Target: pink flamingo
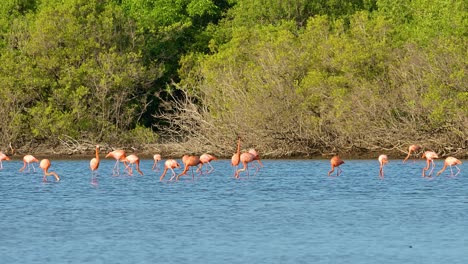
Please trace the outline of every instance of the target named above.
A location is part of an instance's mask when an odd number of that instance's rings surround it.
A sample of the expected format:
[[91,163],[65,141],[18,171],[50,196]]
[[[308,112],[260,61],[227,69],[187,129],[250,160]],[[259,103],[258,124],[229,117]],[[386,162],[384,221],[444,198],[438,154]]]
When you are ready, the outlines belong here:
[[[444,166],[443,167],[437,174],[438,177],[440,175],[445,170],[447,166],[450,166],[451,173],[451,177],[453,177],[457,176],[460,172],[461,170],[456,166],[462,164],[462,162],[456,158],[452,157],[447,157],[444,162]],[[455,166],[458,170],[458,172],[454,175],[453,176],[452,166]]]
[[431,170],[428,175],[428,177],[431,177],[434,167],[435,169],[435,164],[433,160],[438,158],[438,156],[435,152],[431,151],[425,151],[422,156],[422,158],[426,158],[427,164],[427,165],[422,171],[422,177],[426,177],[425,173],[429,168],[430,164],[432,164],[432,166]]
[[206,153],[200,156],[200,165],[196,172],[198,172],[202,173],[202,168],[204,164],[207,164],[211,169],[208,170],[207,168],[206,172],[207,174],[211,173],[214,169],[210,162],[218,159],[214,156]]
[[251,150],[250,148],[248,152],[254,156],[254,160],[256,160],[260,167],[257,167],[255,164],[254,166],[256,169],[256,174],[259,170],[259,169],[263,167],[263,165],[261,161],[260,160],[259,154],[256,150],[252,148]]
[[92,172],[92,175],[94,175],[98,168],[100,163],[99,152],[100,146],[98,145],[96,145],[95,150],[95,158],[92,158],[90,162],[90,168]]
[[237,149],[236,153],[232,156],[231,160],[231,164],[234,168],[234,175],[235,177],[236,173],[238,166],[240,162],[240,155],[241,157],[240,150],[240,137],[238,137]]
[[[143,175],[143,173],[140,169],[139,163],[140,165],[140,161],[139,157],[133,154],[130,155],[123,159],[124,164],[126,165],[126,169],[128,170],[129,175],[132,175],[133,173],[132,167],[134,164],[137,171],[138,171],[140,175]],[[126,164],[128,161],[129,165]]]
[[27,165],[28,169],[28,173],[30,170],[30,164],[32,167],[34,172],[36,171],[34,165],[30,163],[37,162],[39,162],[34,156],[30,155],[25,155],[23,158],[23,163],[24,163],[23,167],[18,171],[22,172],[26,167]]
[[39,166],[44,172],[43,181],[46,182],[47,180],[47,176],[52,175],[54,176],[57,182],[60,181],[60,177],[54,172],[48,172],[48,170],[51,165],[51,164],[50,160],[46,159],[42,159]]
[[240,177],[239,173],[247,170],[247,177],[249,177],[249,175],[248,164],[255,160],[255,156],[251,153],[249,152],[245,152],[240,155],[240,161],[243,165],[243,168],[237,170],[235,174],[235,178],[239,179]]
[[156,154],[153,156],[154,162],[152,169],[152,170],[159,171],[159,161],[161,161],[161,159],[162,159],[160,154]]
[[180,164],[175,160],[173,159],[167,159],[165,163],[165,167],[163,172],[161,176],[160,177],[160,181],[163,181],[164,177],[169,169],[172,171],[172,177],[170,178],[170,182],[175,176],[176,178],[176,174],[174,171],[175,168],[180,168]]
[[344,164],[344,161],[338,156],[333,156],[330,161],[331,167],[331,169],[328,173],[328,177],[337,167],[337,171],[336,176],[339,176],[342,172],[342,170],[338,167],[343,164]]
[[[194,156],[184,155],[182,158],[182,160],[184,164],[185,167],[182,173],[181,173],[176,177],[176,181],[178,181],[180,176],[182,175],[186,175],[187,172],[190,167],[199,165],[200,163],[200,157],[198,156]],[[192,180],[194,180],[194,176],[193,171],[192,169]]]
[[[422,147],[419,145],[410,145],[408,151],[408,153],[406,157],[403,161],[404,164],[408,159],[409,159],[412,154],[413,152],[414,154],[412,155],[416,155],[416,159],[417,157],[417,153]],[[414,163],[414,158],[413,161]]]
[[9,161],[11,160],[7,155],[0,151],[0,169],[3,169],[3,166],[2,161],[4,160]]
[[113,175],[119,175],[120,173],[120,171],[119,162],[124,160],[126,158],[126,154],[124,150],[115,150],[111,152],[109,152],[106,156],[106,158],[111,157],[117,160],[113,168]]
[[386,155],[383,154],[378,157],[378,160],[380,164],[380,170],[379,174],[380,178],[384,179],[384,174],[383,167],[388,163],[388,159],[387,155]]

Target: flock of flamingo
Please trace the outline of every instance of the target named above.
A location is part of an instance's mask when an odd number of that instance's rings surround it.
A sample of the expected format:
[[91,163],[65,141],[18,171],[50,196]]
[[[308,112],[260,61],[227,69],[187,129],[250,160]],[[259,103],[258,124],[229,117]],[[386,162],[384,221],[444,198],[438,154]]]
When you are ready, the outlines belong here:
[[[160,177],[160,181],[164,181],[165,174],[171,169],[172,176],[168,181],[178,181],[180,177],[187,174],[188,170],[192,167],[198,167],[196,172],[202,175],[204,164],[207,168],[205,172],[207,174],[211,173],[214,169],[210,162],[217,159],[215,156],[206,153],[199,156],[185,155],[181,158],[184,165],[184,169],[180,174],[176,174],[174,169],[181,168],[180,164],[174,159],[167,159],[164,164],[164,169]],[[241,154],[240,149],[241,141],[239,137],[237,144],[237,150],[231,159],[231,164],[234,168],[234,178],[240,178],[240,173],[245,172],[249,176],[248,164],[256,160],[259,164],[252,163],[257,172],[263,165],[260,160],[259,154],[254,148]],[[140,160],[137,155],[132,154],[127,156],[125,150],[115,150],[107,153],[106,158],[114,158],[116,162],[113,168],[113,175],[120,175],[120,163],[122,162],[128,175],[133,175],[134,166],[139,175],[144,175],[140,168]],[[43,181],[47,181],[47,176],[54,176],[56,181],[60,181],[59,175],[54,172],[48,172],[51,165],[50,159],[43,159],[40,161],[33,156],[28,154],[23,157],[23,167],[18,171],[22,172],[27,168],[30,172],[30,166],[35,170],[33,163],[39,163],[39,167],[43,170]],[[432,151],[426,151],[422,153],[422,158],[426,160],[427,164],[422,170],[422,177],[431,177],[435,166],[434,159],[438,159],[438,155]],[[444,166],[436,175],[438,176],[445,171],[447,167],[450,167],[451,177],[457,176],[461,171],[458,167],[462,162],[456,158],[452,157],[447,157],[444,162]],[[336,177],[342,173],[340,166],[345,162],[338,156],[333,156],[330,161],[331,169],[328,173],[329,178],[336,169]],[[95,157],[91,159],[90,164],[91,174],[95,177],[100,163],[99,151],[101,146],[96,145],[95,150]],[[417,158],[422,147],[419,145],[411,145],[408,150],[408,154],[403,161],[404,164],[410,157]],[[377,158],[380,164],[379,177],[384,179],[384,166],[388,163],[388,159],[387,155],[383,154]],[[160,154],[155,154],[152,170],[159,171],[159,163],[162,159]],[[0,169],[3,169],[2,160],[11,160],[7,155],[0,151]],[[452,165],[458,170],[456,174],[453,174]],[[243,167],[238,169],[239,163],[242,163]],[[192,180],[194,180],[194,174],[192,169]],[[432,167],[428,174],[425,173]]]
[[[426,166],[422,170],[422,177],[432,177],[432,174],[435,167],[434,159],[438,159],[438,155],[432,151],[424,151],[421,158],[426,159]],[[458,167],[462,162],[456,158],[452,157],[447,157],[444,162],[444,166],[436,175],[438,176],[445,171],[449,165],[451,172],[451,178],[456,176],[462,171]],[[337,167],[336,177],[340,175],[342,171],[339,166],[345,162],[338,157],[340,156],[333,156],[330,161],[331,165],[331,169],[328,173],[328,177]],[[403,161],[404,164],[412,155],[414,158],[418,158],[418,154],[422,148],[420,145],[411,145],[408,150],[408,153],[406,157]],[[379,177],[383,179],[384,177],[384,167],[388,162],[388,155],[382,154],[377,158],[380,164]],[[453,174],[452,166],[456,167],[458,171],[456,174]],[[432,164],[430,172],[426,175],[426,170],[427,172]]]

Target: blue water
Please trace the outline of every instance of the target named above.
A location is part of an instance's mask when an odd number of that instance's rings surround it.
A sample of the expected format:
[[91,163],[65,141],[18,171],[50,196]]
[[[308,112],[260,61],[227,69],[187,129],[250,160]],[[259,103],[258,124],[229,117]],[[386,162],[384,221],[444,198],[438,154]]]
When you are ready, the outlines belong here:
[[[21,161],[3,162],[4,169],[0,171],[0,242],[0,263],[327,263],[468,263],[468,160],[459,166],[463,171],[455,178],[449,177],[450,170],[446,170],[439,178],[427,179],[420,177],[424,162],[402,164],[400,160],[391,160],[385,170],[385,180],[379,179],[377,160],[349,160],[342,166],[343,174],[336,178],[328,178],[329,162],[325,160],[264,160],[264,167],[256,176],[239,180],[233,179],[230,162],[226,160],[212,161],[215,171],[192,182],[188,176],[176,183],[159,183],[159,173],[151,172],[152,160],[143,160],[141,165],[145,176],[111,176],[114,160],[101,160],[97,182],[92,182],[88,160],[52,160],[51,171],[56,171],[63,179],[57,183],[49,176],[49,182],[42,182],[42,172],[20,173]],[[436,172],[442,167],[442,160],[437,160]]]

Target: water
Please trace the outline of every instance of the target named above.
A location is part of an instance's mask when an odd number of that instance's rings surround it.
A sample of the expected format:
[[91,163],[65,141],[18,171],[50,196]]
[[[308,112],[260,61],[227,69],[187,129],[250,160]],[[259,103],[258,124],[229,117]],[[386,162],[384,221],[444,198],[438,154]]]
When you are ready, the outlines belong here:
[[[178,183],[159,183],[160,173],[151,172],[152,160],[143,160],[141,165],[145,176],[111,176],[113,160],[101,160],[97,182],[92,182],[87,160],[52,160],[51,171],[56,171],[63,179],[56,184],[51,176],[48,183],[42,183],[42,173],[20,173],[21,161],[4,162],[4,169],[0,171],[0,240],[0,263],[468,263],[468,182],[466,160],[460,167],[463,171],[455,178],[448,177],[450,170],[446,170],[439,178],[427,179],[421,178],[421,170],[425,165],[424,161],[402,164],[400,160],[391,160],[385,170],[385,180],[378,178],[378,162],[374,160],[349,160],[342,166],[343,174],[336,178],[328,178],[329,162],[325,160],[265,160],[263,169],[254,177],[236,180],[231,177],[232,171],[229,160],[212,161],[216,171],[193,182],[187,177]],[[436,171],[442,167],[442,161],[438,159]]]

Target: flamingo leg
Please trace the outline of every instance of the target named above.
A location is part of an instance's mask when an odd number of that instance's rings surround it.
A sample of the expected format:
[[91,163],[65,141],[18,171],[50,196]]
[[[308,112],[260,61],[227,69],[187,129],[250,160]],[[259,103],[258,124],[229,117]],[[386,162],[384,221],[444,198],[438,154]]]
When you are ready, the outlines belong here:
[[208,165],[211,169],[206,171],[207,174],[211,173],[214,169],[214,168],[211,164],[210,162],[207,163]]
[[338,166],[337,168],[337,172],[336,176],[339,177],[337,176],[341,175],[342,171]]
[[456,167],[458,171],[454,176],[455,177],[459,174],[461,170],[460,169],[456,164],[455,167]]
[[429,173],[429,176],[432,176],[433,171],[435,167],[435,165],[434,161],[431,161],[432,164],[431,169]]

